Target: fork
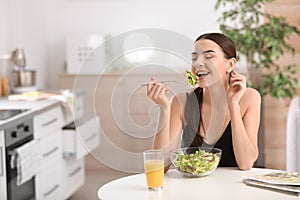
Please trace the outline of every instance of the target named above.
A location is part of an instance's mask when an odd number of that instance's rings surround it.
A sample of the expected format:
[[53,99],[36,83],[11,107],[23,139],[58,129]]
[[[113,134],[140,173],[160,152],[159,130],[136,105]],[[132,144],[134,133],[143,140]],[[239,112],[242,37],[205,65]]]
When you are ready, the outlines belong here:
[[[171,82],[176,83],[186,83],[186,81],[171,80],[162,80],[164,81],[159,81],[156,83],[173,83]],[[144,83],[142,84],[140,85],[142,86],[147,86],[148,83]]]

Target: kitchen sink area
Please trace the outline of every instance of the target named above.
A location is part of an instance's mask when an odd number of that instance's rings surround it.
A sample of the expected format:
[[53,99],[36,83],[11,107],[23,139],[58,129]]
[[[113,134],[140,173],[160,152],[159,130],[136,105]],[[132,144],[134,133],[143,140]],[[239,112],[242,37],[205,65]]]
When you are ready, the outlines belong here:
[[0,112],[0,120],[6,120],[14,116],[27,111],[27,109],[1,109]]

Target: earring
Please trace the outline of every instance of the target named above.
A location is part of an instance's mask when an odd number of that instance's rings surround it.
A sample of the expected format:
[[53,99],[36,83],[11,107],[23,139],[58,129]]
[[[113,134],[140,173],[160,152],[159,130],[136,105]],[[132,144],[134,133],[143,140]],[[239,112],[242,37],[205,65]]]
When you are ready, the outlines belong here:
[[229,81],[228,81],[230,86],[231,82],[232,72],[233,71],[229,72]]

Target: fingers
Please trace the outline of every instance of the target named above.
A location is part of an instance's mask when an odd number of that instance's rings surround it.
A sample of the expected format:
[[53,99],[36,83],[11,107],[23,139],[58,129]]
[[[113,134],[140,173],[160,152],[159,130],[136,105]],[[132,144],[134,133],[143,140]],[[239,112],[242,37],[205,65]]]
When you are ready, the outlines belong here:
[[164,93],[168,90],[167,88],[164,84],[156,82],[152,83],[149,83],[147,86],[148,92],[147,90],[147,95],[152,99],[156,99],[158,98]]
[[149,93],[154,85],[157,81],[155,78],[156,77],[151,77],[150,81],[147,85],[147,95]]
[[153,77],[151,77],[150,81],[147,85],[147,96],[153,100],[154,100],[154,102],[158,103],[160,99],[164,97],[165,96],[165,92],[169,90],[168,89],[164,84],[159,82]]
[[149,98],[157,104],[165,108],[169,107],[168,106],[168,100],[165,93],[168,89],[167,88],[164,84],[155,82],[152,87],[147,94]]
[[244,75],[240,74],[235,71],[232,71],[231,78],[231,86],[242,89],[245,88],[246,88],[246,77]]

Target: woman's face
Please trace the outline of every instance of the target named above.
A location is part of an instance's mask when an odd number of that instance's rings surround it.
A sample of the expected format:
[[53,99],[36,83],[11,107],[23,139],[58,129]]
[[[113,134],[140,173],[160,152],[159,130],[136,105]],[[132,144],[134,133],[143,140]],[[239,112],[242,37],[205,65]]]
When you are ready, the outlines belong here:
[[208,87],[217,83],[220,83],[222,80],[224,84],[228,84],[229,73],[228,66],[229,60],[225,58],[224,54],[220,46],[213,41],[208,39],[200,39],[194,44],[194,48],[192,54],[192,63],[191,70],[193,74],[197,76],[198,82],[199,87]]

